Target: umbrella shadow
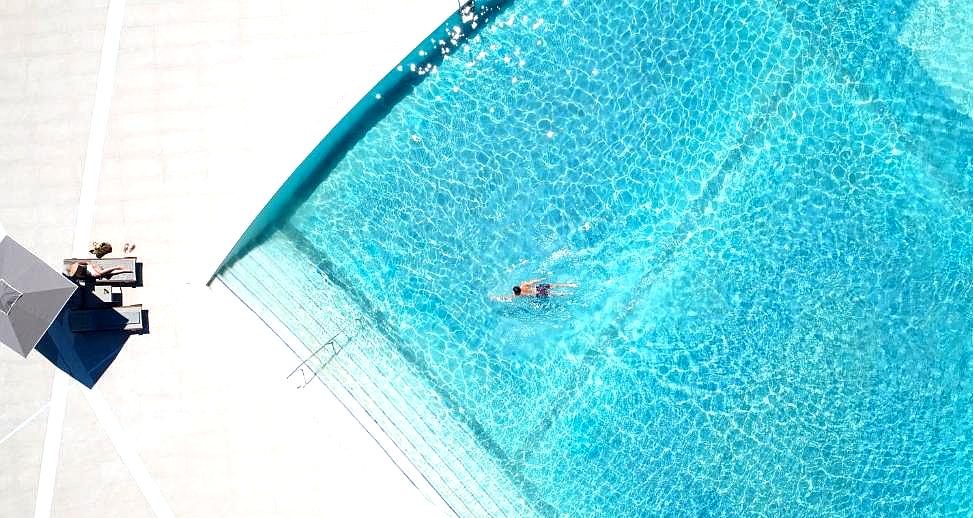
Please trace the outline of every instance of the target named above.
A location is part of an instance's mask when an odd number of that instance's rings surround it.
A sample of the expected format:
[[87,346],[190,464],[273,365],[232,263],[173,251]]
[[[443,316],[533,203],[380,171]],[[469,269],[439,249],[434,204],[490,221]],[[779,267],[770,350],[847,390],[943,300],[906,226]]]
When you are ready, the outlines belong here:
[[[72,309],[90,304],[90,298],[95,296],[82,287],[57,317],[54,322],[35,349],[39,352],[58,368],[88,388],[93,388],[119,354],[133,333],[125,331],[111,331],[80,333],[72,332],[69,326],[68,315]],[[148,311],[142,310],[142,319],[145,328],[139,334],[149,333]],[[123,316],[118,315],[119,322],[126,320]],[[108,316],[108,321],[116,317]]]

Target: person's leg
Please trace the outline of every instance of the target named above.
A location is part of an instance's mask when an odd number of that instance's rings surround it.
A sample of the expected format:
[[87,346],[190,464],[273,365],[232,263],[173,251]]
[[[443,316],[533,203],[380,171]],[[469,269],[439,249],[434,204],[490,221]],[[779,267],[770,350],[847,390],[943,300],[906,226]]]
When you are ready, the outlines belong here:
[[579,286],[575,283],[555,283],[550,285],[552,289],[553,288],[565,288],[563,287],[572,288],[576,288]]
[[95,278],[101,278],[110,277],[113,275],[123,273],[132,273],[132,270],[119,266],[115,266],[104,269],[101,269],[94,265],[95,271]]

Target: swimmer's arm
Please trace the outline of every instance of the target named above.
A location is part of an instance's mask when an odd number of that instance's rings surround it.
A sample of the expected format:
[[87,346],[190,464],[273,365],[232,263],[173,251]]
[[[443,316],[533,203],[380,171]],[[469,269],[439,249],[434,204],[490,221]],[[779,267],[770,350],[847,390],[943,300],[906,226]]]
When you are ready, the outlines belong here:
[[514,299],[513,298],[512,296],[491,295],[489,298],[491,300],[503,302],[510,302]]
[[530,285],[532,285],[531,286],[540,282],[546,279],[546,277],[542,277],[542,278],[533,279],[525,282],[527,283],[524,284]]

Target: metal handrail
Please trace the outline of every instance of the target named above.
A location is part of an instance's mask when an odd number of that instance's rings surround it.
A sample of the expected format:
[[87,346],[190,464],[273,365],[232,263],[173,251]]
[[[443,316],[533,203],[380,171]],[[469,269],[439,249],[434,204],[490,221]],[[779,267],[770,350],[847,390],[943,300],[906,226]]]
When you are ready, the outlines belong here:
[[[353,336],[348,336],[344,344],[340,344],[337,340],[338,337],[346,333],[346,329],[342,328],[336,334],[326,341],[316,349],[288,374],[285,379],[289,379],[295,374],[300,371],[302,373],[303,383],[297,389],[304,388],[314,380],[318,378],[318,374],[332,362],[340,352],[344,350],[346,344],[352,340]],[[316,359],[319,353],[330,345],[331,351],[331,355],[315,369],[312,368],[310,378],[306,375],[304,369],[312,359]],[[353,323],[359,328],[363,323],[362,316],[354,319]]]

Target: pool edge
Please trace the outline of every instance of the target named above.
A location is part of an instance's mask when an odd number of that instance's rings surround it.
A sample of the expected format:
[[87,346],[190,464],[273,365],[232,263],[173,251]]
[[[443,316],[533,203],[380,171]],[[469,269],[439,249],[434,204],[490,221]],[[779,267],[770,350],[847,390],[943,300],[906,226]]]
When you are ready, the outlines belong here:
[[[348,149],[388,113],[403,98],[430,74],[416,71],[431,68],[441,62],[445,54],[438,43],[443,41],[442,48],[454,49],[484,28],[486,23],[469,25],[467,15],[473,9],[482,16],[487,16],[504,8],[513,0],[466,0],[444,21],[437,26],[371,88],[328,132],[277,189],[245,228],[226,254],[221,257],[215,267],[205,269],[204,285],[210,285],[223,270],[257,241],[287,209],[287,204],[300,195],[317,174],[326,175],[340,160]],[[451,39],[447,37],[455,27],[466,27]]]

